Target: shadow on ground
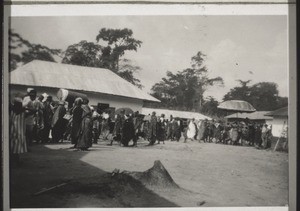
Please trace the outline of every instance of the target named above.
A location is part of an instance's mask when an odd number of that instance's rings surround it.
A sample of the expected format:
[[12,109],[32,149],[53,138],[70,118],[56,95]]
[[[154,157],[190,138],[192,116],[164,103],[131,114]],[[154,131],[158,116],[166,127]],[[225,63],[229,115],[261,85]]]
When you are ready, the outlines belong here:
[[[178,205],[160,196],[144,186],[141,182],[131,176],[125,175],[121,177],[115,176],[111,174],[82,161],[81,158],[90,152],[76,152],[67,148],[63,143],[61,149],[51,149],[43,145],[36,145],[31,148],[31,152],[21,155],[22,165],[10,168],[10,198],[11,208],[61,208],[92,207],[177,207]],[[46,190],[61,184],[61,186],[47,191]],[[46,191],[39,194],[36,193]]]

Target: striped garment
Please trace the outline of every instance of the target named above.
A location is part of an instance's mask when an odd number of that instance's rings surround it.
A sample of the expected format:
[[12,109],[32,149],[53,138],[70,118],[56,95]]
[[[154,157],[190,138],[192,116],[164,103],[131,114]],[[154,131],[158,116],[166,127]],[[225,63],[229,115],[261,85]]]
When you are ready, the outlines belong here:
[[10,122],[10,136],[11,152],[14,154],[18,154],[27,152],[27,147],[25,135],[25,131],[26,129],[24,113],[18,114],[17,114],[13,112],[11,113]]

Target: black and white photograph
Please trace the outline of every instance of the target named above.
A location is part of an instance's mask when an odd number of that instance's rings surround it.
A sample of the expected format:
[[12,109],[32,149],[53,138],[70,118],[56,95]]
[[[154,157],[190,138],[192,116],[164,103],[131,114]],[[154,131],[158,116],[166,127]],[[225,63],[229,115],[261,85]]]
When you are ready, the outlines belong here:
[[31,15],[26,7],[13,11],[9,21],[9,90],[8,94],[9,122],[9,199],[11,208],[139,208],[172,207],[287,207],[289,203],[289,35],[288,13],[286,5],[269,5],[261,12],[257,12],[248,5],[228,9],[224,4],[212,8],[206,5],[184,5],[171,10],[176,12],[157,11],[149,5],[133,5],[129,12],[120,10],[105,12],[106,5],[88,5],[92,12],[88,13],[78,5],[72,9],[58,11],[54,8],[34,9]]

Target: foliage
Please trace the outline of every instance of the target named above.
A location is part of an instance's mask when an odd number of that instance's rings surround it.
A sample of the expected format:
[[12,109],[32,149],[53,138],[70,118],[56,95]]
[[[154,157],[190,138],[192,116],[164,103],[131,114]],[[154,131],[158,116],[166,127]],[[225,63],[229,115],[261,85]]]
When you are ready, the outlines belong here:
[[154,85],[151,90],[154,97],[160,99],[163,107],[174,107],[178,109],[184,110],[188,110],[199,111],[202,105],[203,101],[203,95],[206,90],[208,86],[217,85],[215,84],[222,85],[224,80],[220,77],[213,78],[209,78],[207,72],[207,68],[203,64],[204,59],[205,55],[201,52],[199,52],[191,58],[191,67],[173,74],[172,72],[168,71],[167,73],[167,77],[162,78],[162,80]]
[[232,89],[224,96],[223,100],[244,100],[248,102],[254,106],[258,111],[270,111],[275,110],[279,108],[284,107],[288,105],[288,98],[284,97],[281,97],[278,95],[279,93],[277,88],[277,84],[272,82],[263,82],[257,83],[251,86],[248,85],[250,81],[243,81],[239,80],[241,86],[235,87]]
[[120,58],[125,55],[125,51],[136,50],[141,46],[142,42],[133,38],[132,36],[133,34],[132,30],[128,29],[110,29],[102,28],[96,38],[97,43],[92,42],[88,42],[84,40],[72,45],[68,46],[67,50],[64,53],[64,57],[62,63],[84,66],[106,68],[111,70],[129,82],[138,87],[142,88],[140,81],[133,75],[142,68],[135,65],[132,65],[130,60]]
[[210,96],[205,99],[203,105],[202,104],[200,112],[208,116],[216,118],[220,117],[224,117],[226,114],[227,113],[223,111],[217,108],[217,107],[219,104],[219,103],[216,99],[211,96]]
[[104,62],[107,66],[105,67],[115,72],[119,72],[119,65],[120,59],[125,53],[125,51],[133,51],[131,50],[137,51],[138,48],[141,47],[142,41],[137,40],[132,37],[133,33],[132,30],[126,28],[122,29],[110,29],[102,28],[99,32],[99,33],[96,37],[97,42],[98,42],[102,41],[106,43],[106,45],[103,49],[103,53],[102,58]]
[[92,42],[88,42],[84,40],[83,40],[78,43],[68,46],[68,47],[64,53],[64,56],[62,62],[63,63],[71,64],[76,65],[94,67],[102,67],[103,65],[101,64],[100,57],[101,57],[100,53],[102,49],[103,48],[99,45]]
[[14,70],[17,66],[20,61],[24,64],[25,64],[32,61],[36,59],[39,60],[50,61],[55,62],[54,56],[56,56],[60,55],[61,51],[60,49],[52,49],[40,44],[36,44],[32,43],[27,40],[23,39],[22,36],[10,29],[9,34],[9,40],[10,44],[9,47],[10,71]]

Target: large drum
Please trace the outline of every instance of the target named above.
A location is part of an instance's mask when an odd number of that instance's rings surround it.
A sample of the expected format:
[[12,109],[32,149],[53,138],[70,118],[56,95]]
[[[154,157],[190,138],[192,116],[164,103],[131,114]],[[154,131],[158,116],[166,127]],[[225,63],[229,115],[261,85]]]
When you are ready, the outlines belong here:
[[82,93],[77,92],[64,89],[59,89],[59,91],[57,93],[57,97],[60,101],[64,101],[68,102],[68,107],[70,108],[72,107],[75,100],[75,99],[79,97],[86,100],[88,99],[87,95]]

